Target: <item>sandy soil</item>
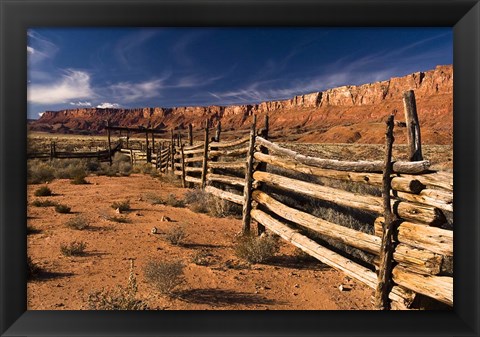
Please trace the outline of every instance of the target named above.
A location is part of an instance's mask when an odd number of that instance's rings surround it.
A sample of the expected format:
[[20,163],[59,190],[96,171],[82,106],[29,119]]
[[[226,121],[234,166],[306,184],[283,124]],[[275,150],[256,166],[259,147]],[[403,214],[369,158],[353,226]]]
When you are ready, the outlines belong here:
[[[281,251],[272,262],[249,266],[235,256],[233,247],[235,235],[240,231],[241,221],[234,218],[216,218],[203,214],[194,213],[190,209],[150,204],[144,197],[146,193],[154,193],[164,198],[171,193],[181,198],[186,190],[145,175],[132,175],[128,177],[88,176],[89,185],[72,185],[69,180],[56,180],[48,185],[56,195],[49,197],[36,197],[32,194],[40,185],[28,185],[28,224],[39,232],[28,235],[28,254],[43,271],[33,280],[28,283],[28,310],[70,310],[87,309],[88,294],[102,289],[112,289],[119,285],[125,286],[129,275],[130,259],[134,259],[139,292],[138,297],[148,302],[150,309],[182,310],[233,309],[304,310],[308,309],[323,310],[372,309],[371,300],[372,290],[315,260],[301,262],[296,255],[294,247],[281,240]],[[169,298],[161,295],[144,279],[143,268],[150,259],[160,260],[181,259],[185,265],[186,282],[177,289],[178,298]],[[107,220],[108,216],[116,215],[111,202],[129,199],[133,210],[124,215],[132,221],[125,224]],[[60,251],[60,244],[79,240],[87,242],[86,255],[78,257],[64,257]],[[188,235],[184,246],[174,246],[167,241],[163,235],[168,228],[179,225],[184,227]],[[70,214],[57,214],[53,207],[33,207],[29,203],[36,199],[47,199],[70,206],[72,210]],[[90,221],[91,229],[81,231],[68,228],[64,225],[67,220],[80,214]],[[206,249],[211,255],[211,265],[199,266],[192,262],[192,256],[202,249]],[[159,234],[151,234],[152,227],[157,227]],[[171,222],[161,221],[162,216],[170,217]],[[339,290],[340,284],[351,290]]]

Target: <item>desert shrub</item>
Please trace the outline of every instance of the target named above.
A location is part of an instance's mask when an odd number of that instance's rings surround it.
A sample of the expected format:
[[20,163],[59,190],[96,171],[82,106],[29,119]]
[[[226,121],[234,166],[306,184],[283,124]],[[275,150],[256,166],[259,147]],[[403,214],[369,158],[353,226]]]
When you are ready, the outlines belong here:
[[78,185],[89,184],[89,182],[84,178],[87,176],[80,175],[71,179],[71,184]]
[[183,207],[185,204],[183,200],[179,199],[173,194],[169,194],[165,200],[164,203],[169,206],[176,207]]
[[113,177],[114,176],[129,176],[132,172],[132,167],[130,163],[130,157],[117,152],[112,159],[112,165],[106,162],[100,163],[98,167],[95,171],[98,175],[104,175]]
[[88,309],[91,310],[149,310],[147,303],[137,298],[138,287],[135,275],[133,269],[133,260],[131,260],[130,272],[128,282],[126,287],[119,286],[114,290],[103,290],[95,292],[89,294],[88,299]]
[[174,175],[174,174],[170,172],[168,173],[158,175],[158,179],[162,182],[175,186],[180,187],[181,185],[181,181],[178,176]]
[[203,266],[207,266],[211,264],[211,259],[210,259],[212,255],[209,251],[205,249],[202,249],[192,255],[191,259],[192,263],[194,263],[197,265]]
[[61,214],[70,213],[71,209],[72,208],[66,205],[60,204],[56,204],[55,207],[55,211],[58,213],[63,213]]
[[184,266],[181,261],[156,261],[152,260],[147,263],[144,269],[144,275],[148,282],[152,283],[155,288],[162,294],[170,296],[174,295],[173,290],[185,281],[183,272]]
[[165,239],[174,245],[181,245],[185,242],[184,241],[188,236],[183,227],[177,226],[170,228],[166,233]]
[[126,201],[117,201],[112,203],[111,207],[116,210],[117,209],[121,212],[126,212],[131,210],[130,201],[128,200],[124,200]]
[[266,261],[274,256],[278,252],[279,248],[278,242],[276,238],[272,236],[263,234],[259,236],[253,234],[245,235],[239,238],[235,246],[235,253],[238,257],[246,260],[251,263],[261,263]]
[[33,279],[40,271],[41,270],[32,260],[30,256],[28,256],[27,259],[27,280]]
[[202,213],[207,213],[213,216],[218,217],[223,217],[231,215],[236,215],[241,214],[241,207],[233,203],[223,199],[219,198],[207,193],[200,189],[194,189],[186,192],[185,196],[184,201],[192,211]]
[[29,160],[27,167],[27,180],[28,184],[38,184],[43,183],[50,182],[55,179],[54,169],[47,163],[39,160]]
[[51,196],[52,194],[52,192],[50,188],[46,186],[43,186],[39,188],[34,192],[35,197],[36,196]]
[[164,200],[159,196],[157,194],[151,193],[147,193],[142,196],[142,199],[146,201],[152,205],[164,204]]
[[32,201],[31,205],[37,207],[47,207],[56,206],[57,204],[57,203],[47,199],[48,200],[37,200],[39,199]]
[[207,213],[209,209],[208,203],[209,201],[210,194],[207,193],[200,189],[195,189],[191,190],[188,190],[185,194],[184,202],[185,202],[192,211],[202,213]]
[[86,162],[79,159],[55,159],[51,164],[54,169],[55,177],[59,179],[74,179],[81,176],[85,177],[87,176],[86,167]]
[[108,216],[107,219],[108,220],[119,223],[130,223],[133,222],[129,219],[123,216]]
[[69,219],[65,224],[65,226],[71,229],[80,230],[88,229],[89,225],[88,221],[82,216],[76,216],[76,217]]
[[68,244],[61,244],[60,249],[61,253],[65,256],[79,256],[83,255],[86,248],[86,243],[82,241],[74,241]]

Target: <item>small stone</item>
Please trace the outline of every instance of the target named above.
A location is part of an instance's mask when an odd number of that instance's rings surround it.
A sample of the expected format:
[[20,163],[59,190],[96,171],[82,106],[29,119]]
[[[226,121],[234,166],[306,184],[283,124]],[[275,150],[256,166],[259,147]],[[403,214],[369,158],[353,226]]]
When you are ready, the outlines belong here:
[[138,216],[144,216],[142,214],[137,212],[135,215]]
[[121,214],[121,212],[120,208],[118,208],[114,211],[118,214]]
[[299,284],[295,284],[294,286],[295,288],[299,288],[300,287]]
[[292,293],[293,296],[298,296],[298,293]]
[[171,222],[171,219],[170,218],[166,216],[162,216],[161,221],[164,222]]
[[155,227],[154,226],[151,230],[151,234],[157,234],[158,232],[157,228]]

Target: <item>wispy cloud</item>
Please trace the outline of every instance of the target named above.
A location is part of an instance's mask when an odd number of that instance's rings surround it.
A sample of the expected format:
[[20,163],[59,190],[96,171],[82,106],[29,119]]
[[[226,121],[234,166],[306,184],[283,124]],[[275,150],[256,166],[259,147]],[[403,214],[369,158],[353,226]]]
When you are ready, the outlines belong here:
[[104,108],[102,109],[109,108],[120,108],[121,106],[121,105],[117,103],[113,103],[106,102],[102,103],[96,106],[98,108]]
[[91,102],[85,101],[83,102],[80,101],[76,102],[71,102],[68,104],[75,106],[86,107],[90,107],[92,105]]
[[164,79],[156,79],[148,81],[137,83],[127,82],[123,82],[112,85],[109,89],[112,91],[112,95],[117,98],[125,102],[134,102],[142,99],[146,99],[155,97],[160,95],[160,91],[163,87]]
[[28,58],[28,62],[34,64],[39,63],[45,60],[45,59],[53,57],[57,53],[59,49],[57,45],[47,39],[37,32],[33,30],[29,30],[27,33],[28,41],[27,48]]
[[130,34],[118,41],[114,49],[114,52],[119,63],[124,67],[131,68],[132,61],[133,55],[136,51],[137,53],[141,50],[141,46],[157,35],[160,31],[156,30],[144,29],[140,31]]
[[194,54],[189,50],[193,43],[195,43],[201,37],[208,33],[204,31],[199,30],[185,34],[180,38],[176,42],[170,49],[171,52],[175,58],[176,62],[183,66],[187,66],[189,67],[194,65]]
[[75,99],[90,98],[95,96],[90,84],[90,75],[84,71],[72,70],[65,70],[63,76],[55,82],[47,84],[32,84],[27,87],[27,96],[29,102],[39,104],[48,104],[65,103]]

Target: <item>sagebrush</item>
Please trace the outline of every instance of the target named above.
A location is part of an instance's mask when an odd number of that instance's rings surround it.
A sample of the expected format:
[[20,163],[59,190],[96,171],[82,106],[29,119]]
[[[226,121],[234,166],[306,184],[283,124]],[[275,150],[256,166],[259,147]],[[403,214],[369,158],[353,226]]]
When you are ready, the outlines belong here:
[[251,263],[260,263],[268,261],[271,258],[278,252],[279,248],[278,239],[271,235],[261,234],[263,235],[258,236],[254,234],[250,234],[248,235],[244,235],[238,238],[235,247],[235,253],[238,257],[246,260]]
[[180,285],[185,281],[184,274],[184,267],[183,263],[179,260],[173,261],[162,261],[150,260],[146,265],[144,269],[144,273],[147,281],[151,283],[161,294],[169,296],[174,296],[174,289]]

